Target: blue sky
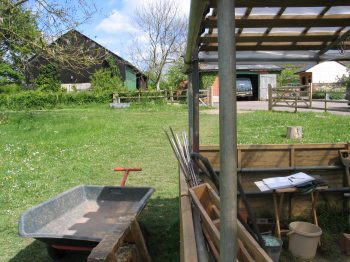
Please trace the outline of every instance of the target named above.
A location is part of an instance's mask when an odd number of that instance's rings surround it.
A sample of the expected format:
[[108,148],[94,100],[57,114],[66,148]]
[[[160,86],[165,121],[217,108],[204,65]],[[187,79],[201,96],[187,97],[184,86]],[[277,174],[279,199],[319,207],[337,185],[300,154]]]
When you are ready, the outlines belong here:
[[[134,17],[137,8],[152,0],[94,0],[96,6],[99,11],[89,23],[79,26],[78,30],[89,37],[125,59],[129,59],[129,50],[135,39],[142,40],[143,33],[136,26]],[[181,14],[188,16],[190,4],[190,0],[177,0]]]

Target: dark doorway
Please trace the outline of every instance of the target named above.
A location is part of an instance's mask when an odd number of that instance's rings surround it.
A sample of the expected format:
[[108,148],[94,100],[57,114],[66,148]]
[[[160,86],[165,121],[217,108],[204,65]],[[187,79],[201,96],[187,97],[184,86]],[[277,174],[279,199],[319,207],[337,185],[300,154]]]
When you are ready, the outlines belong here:
[[[252,74],[238,73],[237,76],[237,78],[249,78],[251,81],[253,89],[253,98],[250,98],[250,100],[257,101],[259,96],[259,75],[257,74]],[[239,98],[238,100],[243,100],[243,98]]]

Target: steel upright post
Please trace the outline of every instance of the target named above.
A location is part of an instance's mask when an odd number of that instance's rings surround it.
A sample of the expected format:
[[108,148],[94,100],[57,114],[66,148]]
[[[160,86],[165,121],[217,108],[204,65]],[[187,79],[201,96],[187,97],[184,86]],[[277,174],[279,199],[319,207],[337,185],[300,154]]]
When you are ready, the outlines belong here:
[[220,213],[221,220],[220,241],[220,261],[236,261],[237,239],[237,148],[236,111],[236,63],[235,40],[235,27],[234,0],[217,0],[218,17],[219,67],[219,79],[220,127],[220,196],[221,200]]
[[194,129],[193,122],[193,113],[194,109],[193,100],[193,77],[192,66],[190,67],[190,71],[188,74],[188,83],[187,94],[188,114],[188,128],[189,144],[189,148],[190,152],[194,152],[193,151],[192,147],[194,139],[193,138],[193,127]]
[[195,152],[199,153],[199,71],[198,58],[198,54],[196,53],[193,58],[194,59],[192,63],[192,88],[193,96],[192,95],[193,102],[192,100],[193,106],[193,132],[192,151]]

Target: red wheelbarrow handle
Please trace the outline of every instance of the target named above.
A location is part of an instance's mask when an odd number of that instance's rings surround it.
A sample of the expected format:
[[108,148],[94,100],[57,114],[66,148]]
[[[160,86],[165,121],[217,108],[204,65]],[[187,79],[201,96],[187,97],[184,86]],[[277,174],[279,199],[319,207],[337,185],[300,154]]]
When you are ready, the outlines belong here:
[[142,171],[142,168],[129,168],[117,167],[113,169],[115,170],[113,171],[122,171],[120,172],[124,171],[124,174],[121,180],[120,186],[125,186],[126,181],[130,171]]

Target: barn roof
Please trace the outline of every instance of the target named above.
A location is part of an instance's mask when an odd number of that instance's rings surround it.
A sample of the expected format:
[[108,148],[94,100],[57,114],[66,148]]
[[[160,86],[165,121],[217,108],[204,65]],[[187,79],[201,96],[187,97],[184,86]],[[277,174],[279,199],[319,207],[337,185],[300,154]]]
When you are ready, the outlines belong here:
[[[72,35],[74,35],[78,37],[78,38],[82,38],[92,43],[100,49],[104,50],[105,53],[111,55],[117,60],[122,63],[128,66],[137,74],[139,74],[146,78],[147,78],[139,69],[128,61],[124,59],[105,47],[100,44],[94,40],[88,37],[82,33],[74,29],[73,29],[71,30],[70,30],[53,41],[49,46],[54,45],[58,42],[62,41],[64,39],[68,38]],[[35,60],[35,59],[40,53],[35,55],[30,59],[29,63],[31,60]]]

